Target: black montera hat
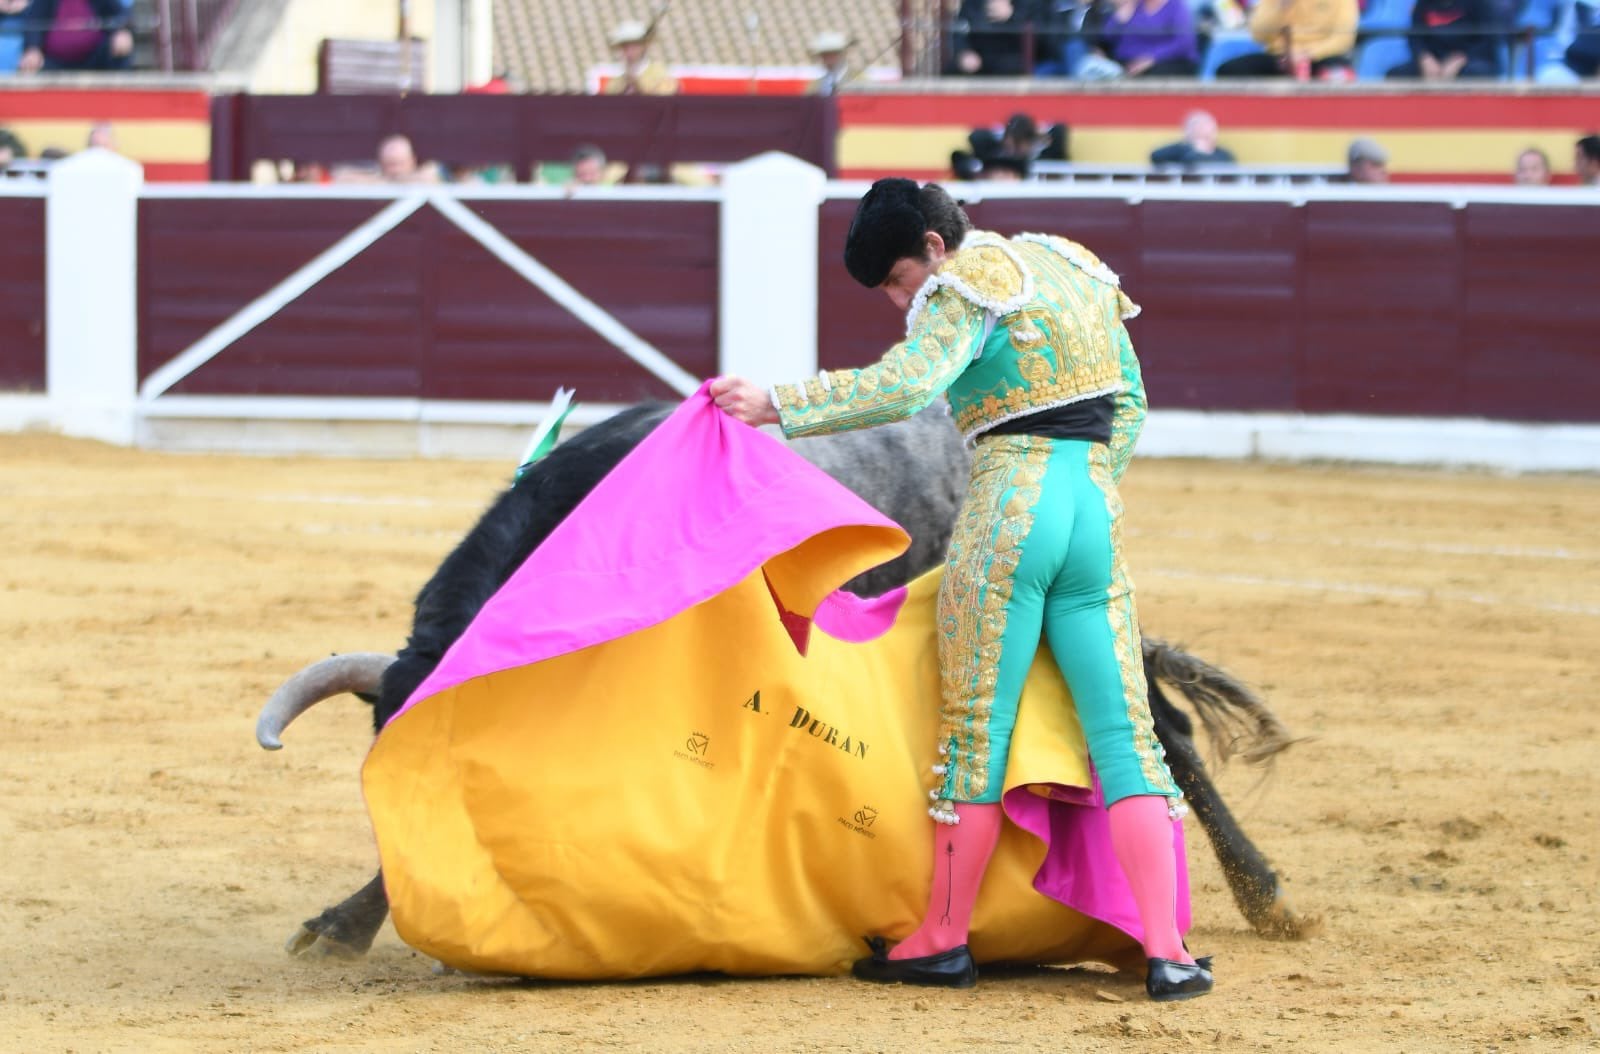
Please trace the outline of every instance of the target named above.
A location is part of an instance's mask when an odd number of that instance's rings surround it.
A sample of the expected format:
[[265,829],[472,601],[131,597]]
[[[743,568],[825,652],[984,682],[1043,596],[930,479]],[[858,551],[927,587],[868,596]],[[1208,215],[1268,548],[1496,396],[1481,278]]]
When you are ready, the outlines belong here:
[[847,235],[844,256],[845,267],[853,278],[867,288],[876,288],[884,282],[897,260],[906,257],[920,257],[923,253],[923,241],[929,227],[919,205],[920,185],[913,180],[902,178],[887,178],[876,181],[859,203]]

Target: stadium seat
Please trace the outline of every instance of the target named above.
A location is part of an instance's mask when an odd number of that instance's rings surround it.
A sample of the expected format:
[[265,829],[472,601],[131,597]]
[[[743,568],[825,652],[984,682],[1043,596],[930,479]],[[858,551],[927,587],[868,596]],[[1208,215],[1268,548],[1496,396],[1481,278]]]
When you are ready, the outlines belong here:
[[1359,28],[1363,31],[1387,29],[1403,29],[1410,25],[1414,0],[1372,0],[1360,17]]
[[1528,0],[1514,23],[1517,30],[1531,33],[1531,64],[1527,42],[1518,40],[1511,49],[1510,78],[1516,80],[1528,79],[1531,66],[1533,78],[1540,83],[1578,83],[1579,78],[1563,61],[1566,50],[1572,42],[1575,32],[1572,0]]
[[1217,68],[1226,61],[1248,54],[1258,53],[1264,50],[1250,36],[1241,33],[1220,31],[1214,34],[1204,57],[1200,79],[1207,81],[1214,80]]
[[1359,47],[1356,59],[1356,72],[1359,80],[1368,81],[1384,79],[1390,69],[1408,62],[1411,58],[1410,48],[1406,39],[1401,36],[1385,36],[1370,39]]

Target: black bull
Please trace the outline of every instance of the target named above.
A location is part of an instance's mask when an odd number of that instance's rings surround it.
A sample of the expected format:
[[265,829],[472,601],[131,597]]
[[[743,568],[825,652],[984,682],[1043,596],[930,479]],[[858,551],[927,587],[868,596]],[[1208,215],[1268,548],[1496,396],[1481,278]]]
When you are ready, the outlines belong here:
[[[419,592],[411,636],[395,657],[371,656],[364,673],[316,674],[334,659],[312,666],[281,688],[262,712],[257,734],[263,746],[277,748],[279,733],[296,715],[320,699],[351,690],[374,704],[375,727],[380,730],[434,667],[488,599],[603,476],[672,411],[668,404],[643,404],[618,413],[560,445],[500,495]],[[1195,744],[1192,721],[1163,693],[1162,680],[1177,688],[1195,707],[1223,759],[1235,753],[1250,761],[1264,761],[1290,743],[1287,734],[1263,704],[1225,674],[1171,646],[1146,637],[1144,657],[1155,726],[1175,778],[1210,839],[1239,909],[1259,935],[1278,938],[1305,937],[1318,923],[1292,911],[1278,877],[1235,820],[1212,783]],[[848,588],[874,596],[940,564],[965,490],[968,456],[945,411],[935,408],[899,425],[795,442],[794,449],[906,528],[914,540],[904,555],[855,579]],[[360,891],[302,924],[287,946],[292,954],[349,957],[365,954],[388,912],[381,872]]]

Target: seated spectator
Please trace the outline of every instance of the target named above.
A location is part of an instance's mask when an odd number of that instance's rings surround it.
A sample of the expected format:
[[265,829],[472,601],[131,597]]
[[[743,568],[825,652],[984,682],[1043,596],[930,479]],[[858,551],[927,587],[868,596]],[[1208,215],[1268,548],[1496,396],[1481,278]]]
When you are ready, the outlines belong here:
[[847,78],[846,54],[852,42],[845,34],[837,32],[822,32],[813,37],[808,49],[810,54],[822,67],[824,75],[807,85],[807,95],[829,96],[836,95]]
[[131,63],[134,41],[130,27],[131,9],[120,0],[34,0],[26,13],[28,27],[24,35],[24,51],[18,63],[18,72],[33,73],[42,70],[89,70],[104,71],[127,69]]
[[[1054,38],[1049,17],[1049,6],[1042,0],[962,0],[954,30],[953,48],[954,58],[953,73],[983,76],[1022,76],[1030,73],[1035,65],[1048,58]],[[1026,51],[1030,32],[1034,48],[1031,53]]]
[[86,147],[106,150],[113,153],[117,152],[118,142],[114,126],[107,122],[102,121],[94,123],[91,127],[86,140]]
[[1498,77],[1500,70],[1495,34],[1496,22],[1492,0],[1417,0],[1413,9],[1409,41],[1413,59],[1388,71],[1389,78],[1420,78],[1431,81]]
[[1517,157],[1514,172],[1514,181],[1517,185],[1532,186],[1548,186],[1552,180],[1552,170],[1548,156],[1543,150],[1531,147],[1522,151]]
[[968,136],[970,151],[956,151],[952,153],[952,172],[956,178],[965,180],[981,178],[985,164],[995,159],[1032,161],[1041,160],[1067,161],[1067,125],[1055,123],[1040,129],[1032,117],[1024,112],[1011,115],[1004,126],[974,129]]
[[26,159],[28,155],[26,148],[20,139],[10,129],[0,128],[0,174],[4,173],[14,162]]
[[608,82],[604,90],[605,95],[675,95],[678,91],[678,84],[665,65],[646,56],[653,37],[653,26],[630,20],[618,24],[609,34],[609,41],[613,49],[619,53],[623,67],[621,74]]
[[1574,152],[1574,167],[1580,186],[1600,187],[1600,134],[1593,134],[1576,141]]
[[1262,53],[1242,55],[1221,64],[1216,70],[1217,78],[1277,76],[1348,80],[1354,77],[1351,55],[1361,14],[1356,0],[1258,0],[1249,18],[1250,35],[1266,50]]
[[377,157],[379,176],[382,182],[400,184],[432,184],[441,182],[436,166],[420,164],[411,141],[407,136],[395,134],[385,138],[380,144]]
[[1102,54],[1119,64],[1127,77],[1170,77],[1193,76],[1198,72],[1199,53],[1192,13],[1186,0],[1111,0],[1111,9],[1101,29],[1102,36],[1098,47]]
[[1579,0],[1572,8],[1575,34],[1563,57],[1564,64],[1579,77],[1594,77],[1600,74],[1600,0],[1589,2]]
[[592,144],[585,144],[578,147],[572,158],[572,172],[569,187],[589,187],[605,185],[607,181],[607,157],[599,147]]
[[1363,184],[1383,184],[1389,181],[1387,166],[1389,158],[1387,151],[1373,139],[1362,137],[1351,141],[1347,151],[1347,170],[1344,182]]
[[1178,165],[1186,167],[1203,164],[1233,164],[1237,161],[1230,151],[1218,145],[1219,125],[1210,113],[1196,110],[1185,118],[1183,140],[1157,148],[1150,156],[1151,165]]

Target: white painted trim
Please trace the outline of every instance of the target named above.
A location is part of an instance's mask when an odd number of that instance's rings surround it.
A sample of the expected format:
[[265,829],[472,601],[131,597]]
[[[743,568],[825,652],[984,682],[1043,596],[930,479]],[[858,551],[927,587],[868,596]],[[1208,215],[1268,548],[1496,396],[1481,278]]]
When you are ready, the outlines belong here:
[[0,432],[9,433],[28,431],[57,431],[60,427],[52,400],[47,395],[30,393],[0,393]]
[[134,440],[133,400],[137,384],[137,207],[144,172],[138,164],[106,150],[92,147],[53,166],[45,209],[45,296],[46,390],[54,403],[57,424],[66,434],[126,445]]
[[[542,421],[552,408],[549,402],[498,402],[383,398],[285,396],[206,396],[170,395],[140,407],[142,418],[170,420],[194,419],[342,422],[373,422],[531,426]],[[585,426],[603,420],[624,408],[624,404],[580,403],[568,418],[568,424]]]
[[718,187],[682,187],[648,184],[569,188],[545,184],[463,185],[430,187],[365,184],[252,184],[230,183],[200,184],[166,183],[146,185],[141,198],[173,200],[396,200],[424,192],[433,198],[546,201],[577,200],[650,201],[688,201],[719,202],[723,193]]
[[139,390],[139,399],[146,402],[160,396],[233,343],[264,322],[396,227],[429,200],[420,194],[394,202],[216,327],[191,346],[151,373]]
[[47,196],[48,190],[47,180],[41,179],[7,178],[0,181],[0,198],[6,197],[29,198],[43,198]]
[[[1284,202],[1298,207],[1313,201],[1441,203],[1460,208],[1472,204],[1572,205],[1587,206],[1600,205],[1600,189],[1574,187],[1544,188],[1506,186],[1406,184],[1354,186],[1347,184],[1303,185],[1288,187],[1256,185],[1210,185],[1145,183],[1134,186],[1100,183],[1054,185],[1047,183],[966,183],[946,182],[941,184],[962,202],[973,203],[989,200],[1111,199],[1137,203],[1147,200],[1258,202]],[[872,184],[865,181],[830,181],[825,195],[828,200],[859,199]]]
[[1600,472],[1600,425],[1518,423],[1481,419],[1235,413],[1152,409],[1136,450],[1139,456],[1304,461],[1325,460],[1407,465],[1479,467],[1512,472]]
[[750,379],[763,388],[813,374],[817,371],[818,317],[818,208],[826,181],[823,171],[784,153],[769,152],[725,169],[722,187],[725,194],[720,212],[718,304],[719,320],[718,370]]
[[478,242],[510,268],[567,310],[605,339],[682,395],[692,394],[702,382],[623,325],[615,318],[508,239],[505,235],[454,199],[440,196],[433,199],[432,204],[445,217]]

